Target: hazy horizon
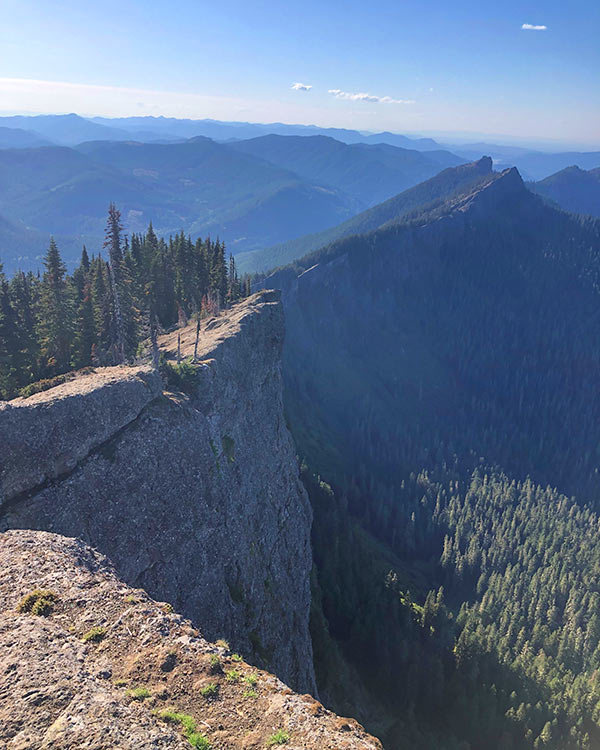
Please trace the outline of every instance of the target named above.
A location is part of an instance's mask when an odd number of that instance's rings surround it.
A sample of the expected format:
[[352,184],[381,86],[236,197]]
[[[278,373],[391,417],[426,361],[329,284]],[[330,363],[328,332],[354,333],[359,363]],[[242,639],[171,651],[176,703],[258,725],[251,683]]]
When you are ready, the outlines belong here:
[[398,5],[387,0],[367,9],[356,0],[344,3],[292,2],[283,7],[268,0],[251,5],[235,0],[225,0],[214,7],[182,0],[176,11],[157,1],[122,3],[110,0],[97,8],[67,0],[57,5],[34,0],[5,0],[0,40],[4,52],[0,93],[3,111],[30,113],[80,112],[103,117],[158,115],[182,118],[254,122],[314,123],[318,126],[427,135],[431,133],[489,135],[590,146],[600,141],[600,94],[598,90],[600,6],[580,0],[566,6],[556,0],[544,4],[505,2],[493,12],[472,0],[451,6],[441,0]]

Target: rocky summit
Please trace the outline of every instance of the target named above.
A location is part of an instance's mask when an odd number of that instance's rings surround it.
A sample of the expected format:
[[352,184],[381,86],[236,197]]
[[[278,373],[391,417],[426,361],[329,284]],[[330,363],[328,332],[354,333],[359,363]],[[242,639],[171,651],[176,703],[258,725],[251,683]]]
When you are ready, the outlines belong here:
[[223,641],[213,645],[168,603],[154,601],[142,590],[126,586],[106,558],[79,540],[45,532],[18,530],[0,534],[0,719],[0,746],[9,750],[68,750],[85,747],[100,750],[180,749],[251,750],[283,743],[292,750],[381,750],[379,741],[369,736],[355,720],[338,718],[309,695],[298,695],[274,676],[248,664]]

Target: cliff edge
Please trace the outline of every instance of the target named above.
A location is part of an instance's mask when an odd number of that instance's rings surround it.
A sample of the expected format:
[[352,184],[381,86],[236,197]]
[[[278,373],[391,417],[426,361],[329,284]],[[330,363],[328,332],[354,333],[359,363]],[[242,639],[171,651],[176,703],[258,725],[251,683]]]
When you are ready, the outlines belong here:
[[381,745],[354,720],[338,718],[310,696],[295,694],[274,676],[246,664],[224,644],[209,644],[192,624],[166,604],[154,601],[142,590],[133,590],[121,581],[109,561],[81,541],[44,532],[10,531],[0,534],[0,716],[0,744],[8,750],[92,747],[96,750],[139,750],[143,749],[258,750],[284,743],[291,750],[381,750]]
[[[0,403],[0,529],[39,529],[81,539],[110,558],[124,581],[166,601],[192,621],[208,639],[227,638],[235,649],[301,691],[316,692],[309,629],[311,551],[310,546],[311,507],[299,479],[294,447],[283,417],[280,362],[284,331],[282,305],[276,291],[259,292],[201,327],[195,381],[188,393],[164,391],[159,376],[146,367],[103,369],[31,397]],[[196,332],[195,323],[180,331],[183,357],[193,353]],[[160,347],[169,356],[175,356],[178,332],[161,337]]]

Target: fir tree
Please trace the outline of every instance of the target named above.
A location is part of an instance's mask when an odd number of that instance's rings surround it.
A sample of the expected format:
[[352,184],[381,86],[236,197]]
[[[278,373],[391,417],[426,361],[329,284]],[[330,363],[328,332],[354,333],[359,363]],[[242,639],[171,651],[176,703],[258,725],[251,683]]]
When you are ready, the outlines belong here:
[[42,370],[46,375],[54,375],[68,370],[70,361],[71,346],[73,337],[73,307],[71,295],[66,279],[66,268],[62,260],[54,239],[52,239],[44,261],[45,268],[41,288],[38,330]]

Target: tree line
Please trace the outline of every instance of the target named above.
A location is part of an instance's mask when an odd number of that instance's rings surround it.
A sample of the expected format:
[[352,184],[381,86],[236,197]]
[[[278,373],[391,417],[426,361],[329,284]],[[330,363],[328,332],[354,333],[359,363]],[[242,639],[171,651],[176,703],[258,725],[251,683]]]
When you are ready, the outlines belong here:
[[145,234],[124,235],[120,211],[112,203],[109,208],[103,253],[89,255],[84,246],[79,264],[69,275],[55,241],[51,240],[43,262],[43,274],[18,272],[9,280],[0,266],[0,399],[10,399],[30,384],[88,366],[104,366],[133,361],[142,342],[162,330],[187,323],[189,318],[213,315],[250,292],[249,277],[239,278],[233,257],[227,257],[224,243],[206,238],[193,241],[182,232],[166,241],[155,234],[151,222]]

